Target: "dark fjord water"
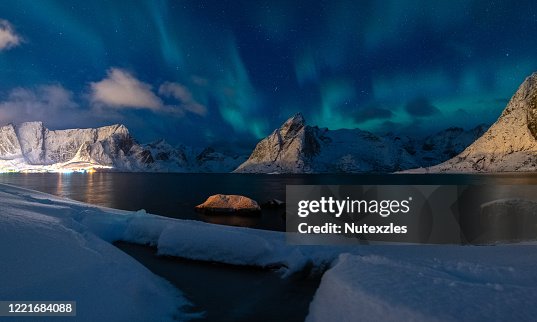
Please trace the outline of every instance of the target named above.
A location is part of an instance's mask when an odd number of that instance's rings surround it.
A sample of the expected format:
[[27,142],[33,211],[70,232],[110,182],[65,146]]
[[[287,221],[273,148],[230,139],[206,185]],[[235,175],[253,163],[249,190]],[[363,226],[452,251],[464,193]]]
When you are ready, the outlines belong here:
[[[260,202],[275,198],[285,200],[285,185],[312,184],[484,184],[490,185],[499,184],[519,185],[537,184],[537,174],[467,175],[250,175],[228,174],[156,174],[134,173],[96,173],[92,174],[0,174],[0,182],[40,191],[96,205],[127,210],[145,209],[149,213],[178,218],[200,220],[217,223],[283,231],[285,224],[282,210],[264,210],[260,217],[230,216],[211,217],[194,212],[193,207],[202,202],[210,195],[218,193],[246,195]],[[156,256],[154,248],[117,242],[118,247],[139,261],[156,274],[166,278],[184,292],[195,305],[194,311],[206,311],[205,321],[303,321],[308,311],[308,306],[320,281],[320,276],[295,276],[282,280],[278,274],[269,270],[216,264]]]
[[316,184],[456,184],[537,184],[537,174],[468,175],[338,175],[328,174],[306,175],[259,175],[237,174],[197,174],[131,173],[57,174],[49,173],[45,174],[0,174],[0,183],[6,183],[101,206],[127,210],[137,210],[144,209],[150,213],[176,218],[200,220],[215,223],[274,230],[285,230],[284,210],[263,210],[262,215],[258,217],[238,216],[208,216],[194,212],[194,206],[203,202],[210,195],[219,193],[245,195],[261,203],[272,198],[285,200],[285,185]]
[[245,267],[188,260],[177,258],[156,256],[156,250],[150,247],[124,243],[116,243],[116,246],[143,264],[154,273],[167,279],[183,292],[186,297],[194,304],[192,312],[205,311],[203,321],[304,321],[314,294],[319,285],[321,276],[317,275],[311,276],[306,272],[285,278],[274,272],[259,268]]

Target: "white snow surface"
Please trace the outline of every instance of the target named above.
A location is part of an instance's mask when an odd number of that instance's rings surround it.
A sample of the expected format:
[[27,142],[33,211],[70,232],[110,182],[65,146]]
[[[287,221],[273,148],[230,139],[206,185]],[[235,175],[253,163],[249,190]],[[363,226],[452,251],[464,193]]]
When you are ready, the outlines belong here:
[[187,318],[181,311],[187,303],[173,287],[148,271],[142,265],[109,244],[112,240],[154,245],[160,254],[206,261],[279,268],[283,277],[311,266],[314,270],[328,268],[310,306],[308,321],[436,321],[470,320],[474,321],[531,320],[537,315],[537,306],[533,305],[537,294],[537,250],[536,244],[483,246],[388,245],[340,247],[332,246],[300,246],[286,244],[285,233],[217,225],[195,221],[174,219],[148,214],[144,211],[131,212],[98,207],[6,185],[0,185],[0,248],[2,259],[0,279],[0,298],[18,300],[77,300],[79,316],[76,321],[135,321],[170,320],[174,317]]
[[[185,320],[188,316],[180,312],[188,303],[172,285],[152,273],[139,263],[93,233],[80,220],[93,213],[102,211],[86,205],[63,201],[51,196],[9,186],[1,185],[0,190],[0,252],[1,256],[0,277],[0,299],[5,300],[36,301],[77,301],[77,314],[76,321],[160,321]],[[10,318],[10,321],[25,321],[36,318],[22,317],[20,319]]]
[[370,246],[362,249],[361,255],[342,254],[331,269],[326,272],[311,304],[307,321],[524,321],[534,321],[537,311],[534,300],[537,295],[537,250],[535,245],[501,245],[484,247],[442,246]]

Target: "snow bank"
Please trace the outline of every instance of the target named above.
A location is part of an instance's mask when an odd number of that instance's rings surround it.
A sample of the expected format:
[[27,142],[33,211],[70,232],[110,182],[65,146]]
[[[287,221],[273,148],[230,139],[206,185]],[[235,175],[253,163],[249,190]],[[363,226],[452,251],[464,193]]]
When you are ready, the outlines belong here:
[[[135,243],[152,245],[157,247],[159,255],[175,256],[190,259],[239,265],[279,268],[285,274],[290,274],[302,270],[305,266],[315,263],[323,264],[331,262],[337,257],[337,253],[333,251],[319,252],[324,247],[314,248],[303,248],[286,244],[285,233],[238,227],[224,226],[189,220],[179,220],[144,214],[133,218],[125,223],[125,229],[117,227],[123,234],[117,234],[114,239]],[[100,231],[104,235],[114,235]]]
[[[77,302],[77,321],[163,321],[188,318],[180,310],[188,303],[174,287],[113,246],[97,237],[86,227],[72,219],[85,214],[80,205],[44,199],[50,197],[12,187],[0,186],[0,256],[1,260],[0,273],[0,299],[5,300],[64,301],[68,300]],[[11,321],[24,321],[32,318],[22,317],[18,319],[10,318]]]
[[347,254],[341,255],[333,267],[325,273],[311,305],[307,321],[509,321],[533,321],[537,313],[537,308],[534,304],[534,300],[537,295],[537,252],[534,245],[526,246],[512,246],[481,247],[437,246],[368,247],[362,256]]

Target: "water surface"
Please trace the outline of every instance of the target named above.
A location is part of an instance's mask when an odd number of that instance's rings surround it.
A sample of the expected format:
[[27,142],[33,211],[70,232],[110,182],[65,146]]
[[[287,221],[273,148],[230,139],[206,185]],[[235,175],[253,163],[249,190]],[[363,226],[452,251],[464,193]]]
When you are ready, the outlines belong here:
[[307,271],[287,278],[281,278],[280,274],[273,271],[259,268],[238,266],[215,263],[209,263],[170,257],[157,256],[154,248],[126,243],[115,243],[116,246],[143,264],[154,273],[165,278],[182,291],[187,299],[194,303],[193,312],[206,312],[203,321],[303,321],[307,315],[309,305],[320,282],[321,276],[317,275],[310,275]]
[[56,173],[32,174],[14,173],[16,174],[0,174],[0,183],[6,183],[52,194],[96,205],[127,210],[137,210],[144,209],[150,213],[176,218],[200,220],[215,223],[283,231],[285,226],[284,210],[263,209],[261,216],[209,216],[195,212],[194,207],[206,200],[208,196],[219,193],[245,195],[261,203],[271,199],[285,200],[285,186],[305,184],[346,184],[350,185],[375,184],[482,184],[490,185],[503,184],[515,185],[537,184],[537,174],[519,174],[515,173],[488,175],[411,174],[366,175],[360,174],[306,174],[284,175],[228,174],[138,173],[126,173],[60,174]]

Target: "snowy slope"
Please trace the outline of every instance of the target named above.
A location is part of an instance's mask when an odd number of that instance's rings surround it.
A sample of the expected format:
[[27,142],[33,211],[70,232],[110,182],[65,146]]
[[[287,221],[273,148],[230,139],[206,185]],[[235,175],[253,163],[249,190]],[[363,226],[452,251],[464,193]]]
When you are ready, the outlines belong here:
[[[75,219],[90,208],[43,199],[43,195],[35,194],[17,188],[2,186],[0,190],[2,209],[0,213],[0,251],[1,255],[0,296],[3,300],[65,301],[69,300],[77,302],[77,321],[173,321],[174,317],[187,318],[187,314],[182,314],[180,309],[188,303],[168,282],[156,276],[139,263],[111,245],[98,238]],[[22,321],[39,320],[34,317],[16,318],[5,318],[10,321]]]
[[441,164],[425,169],[414,170],[413,172],[493,172],[516,171],[535,171],[537,167],[537,73],[534,73],[525,80],[511,99],[499,118],[482,136],[457,156]]
[[230,155],[216,151],[213,147],[209,147],[204,149],[196,155],[193,161],[193,168],[196,169],[196,172],[208,172],[227,173],[231,172],[235,169],[241,164],[247,160],[247,156],[234,154]]
[[239,173],[263,173],[278,172],[289,173],[314,172],[313,165],[313,158],[320,152],[321,134],[319,129],[306,126],[305,121],[302,115],[299,113],[289,119],[279,128],[273,131],[273,133],[258,143],[248,160],[239,166],[234,172]]
[[44,141],[44,128],[42,122],[26,122],[16,127],[17,136],[22,150],[22,154],[29,164],[43,164],[46,162],[44,152],[45,152]]
[[14,126],[12,124],[8,124],[8,125],[0,127],[0,159],[11,159],[22,158],[22,149],[19,142]]
[[532,300],[537,293],[537,254],[534,246],[504,246],[488,247],[420,246],[380,247],[373,246],[359,256],[347,254],[341,255],[333,267],[325,273],[311,305],[307,321],[534,321],[537,310]]
[[185,146],[174,147],[169,144],[164,140],[159,140],[145,145],[145,148],[151,152],[152,157],[157,164],[159,171],[168,172],[187,172],[189,168],[189,161],[187,158],[187,152]]
[[405,136],[396,136],[392,134],[386,135],[395,141],[407,151],[412,157],[416,164],[422,167],[426,167],[436,165],[452,158],[460,153],[485,133],[489,126],[483,124],[468,130],[458,127],[452,127],[438,132],[421,139],[416,139]]
[[210,147],[203,149],[197,149],[181,145],[175,147],[170,145],[164,140],[158,140],[158,141],[142,146],[151,153],[154,162],[147,167],[148,171],[165,172],[183,172],[206,173],[228,173],[232,171],[239,165],[246,160],[246,156],[238,155],[235,154],[231,155],[219,152]]

